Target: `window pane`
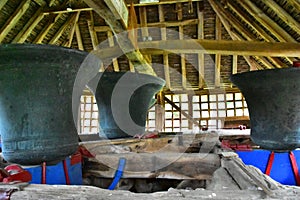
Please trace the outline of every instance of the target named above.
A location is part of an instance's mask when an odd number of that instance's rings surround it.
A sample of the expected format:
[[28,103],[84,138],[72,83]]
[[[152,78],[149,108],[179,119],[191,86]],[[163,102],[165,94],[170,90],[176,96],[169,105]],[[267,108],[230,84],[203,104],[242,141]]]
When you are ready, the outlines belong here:
[[225,102],[221,102],[219,103],[218,104],[218,109],[225,109]]
[[218,94],[218,101],[224,101],[224,94]]
[[207,102],[208,100],[208,99],[207,95],[201,95],[201,102]]
[[235,93],[235,100],[241,100],[242,98],[242,94],[240,93]]
[[199,103],[194,103],[193,106],[193,110],[200,110],[200,106]]
[[227,116],[230,117],[234,116],[234,110],[227,110]]
[[227,102],[227,108],[234,108],[234,103],[232,102]]
[[243,116],[243,109],[236,109],[236,116]]
[[225,110],[221,110],[221,112],[219,109],[218,113],[219,117],[226,117],[226,113]]
[[201,109],[208,109],[208,103],[201,103]]
[[193,96],[193,102],[199,102],[199,96]]
[[216,95],[209,95],[209,100],[212,101],[216,101]]
[[207,111],[202,111],[202,118],[208,118],[209,116],[209,112]]
[[217,109],[217,104],[215,103],[210,103],[210,109]]
[[184,102],[188,102],[188,95],[186,94],[182,94],[181,97],[181,101]]
[[182,103],[181,105],[181,109],[184,110],[188,110],[188,103]]
[[236,103],[235,103],[237,108],[239,108],[243,107],[242,101],[236,101]]
[[210,116],[213,117],[217,117],[217,111],[210,111]]
[[249,116],[249,112],[248,109],[244,109],[244,116]]
[[184,127],[188,127],[188,120],[182,120],[182,122],[181,126]]
[[193,111],[193,118],[200,118],[200,111]]
[[226,94],[226,100],[228,101],[229,100],[233,100],[233,94],[231,92],[230,94]]

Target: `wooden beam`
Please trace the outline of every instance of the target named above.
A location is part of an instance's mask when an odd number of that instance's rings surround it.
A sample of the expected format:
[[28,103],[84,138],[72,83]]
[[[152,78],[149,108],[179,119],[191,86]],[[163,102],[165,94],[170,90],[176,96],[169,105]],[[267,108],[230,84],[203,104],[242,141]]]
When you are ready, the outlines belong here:
[[[226,29],[232,38],[232,39],[237,40],[244,40],[244,39],[252,41],[252,40],[256,40],[256,36],[255,36],[246,29],[229,11],[225,10],[222,5],[218,1],[214,0],[209,0],[209,2],[213,9],[217,14],[220,18]],[[231,27],[232,26],[239,32],[235,34]],[[270,62],[268,65],[268,67],[272,67],[273,66]],[[246,60],[249,65],[250,65],[250,61]],[[242,36],[240,35],[241,33],[242,35]]]
[[[299,57],[300,53],[300,43],[296,43],[262,42],[251,41],[223,40],[216,41],[216,40],[191,40],[169,40],[155,41],[139,42],[138,44],[141,50],[141,52],[154,55],[159,55],[170,52],[175,53],[186,53],[195,54],[199,53],[210,54],[234,55],[251,56],[265,56],[282,57],[286,56],[295,57]],[[103,58],[110,57],[114,57],[120,54],[121,48],[114,46],[116,47],[98,50],[98,54],[102,53],[101,54]]]
[[3,40],[11,30],[11,29],[15,27],[19,20],[25,13],[29,7],[30,5],[31,0],[23,0],[18,7],[8,20],[6,22],[0,30],[0,44]]
[[1,0],[0,3],[0,10],[3,8],[8,1],[9,0]]
[[84,50],[83,42],[82,41],[82,37],[80,32],[80,28],[78,23],[77,21],[75,28],[75,32],[78,45],[78,49],[80,50]]
[[[75,32],[77,23],[78,23],[79,17],[80,16],[80,12],[77,12],[76,17],[75,17],[73,25],[70,31],[69,37],[69,41],[67,42],[65,46],[70,48],[71,47]],[[80,130],[79,128],[78,130]]]
[[300,31],[300,23],[297,21],[287,12],[280,6],[276,2],[272,2],[268,0],[262,0],[262,2],[271,8],[276,14],[278,16],[291,27],[294,31],[299,33]]
[[[146,39],[146,41],[149,36],[148,26],[147,19],[147,14],[146,7],[139,7],[139,12],[140,24],[142,37]],[[151,66],[152,64],[152,59],[151,55],[148,55],[144,54],[144,57]]]
[[290,0],[289,2],[293,7],[294,8],[297,10],[300,10],[300,4],[299,0]]
[[[164,22],[166,21],[158,22],[147,23],[147,27],[156,27],[160,28],[167,27],[181,26],[192,25],[197,25],[199,21],[198,19],[189,19],[185,20],[177,21],[172,21]],[[95,30],[98,32],[106,32],[107,30],[111,30],[109,26],[95,26]],[[138,28],[143,28],[144,26],[141,22],[139,25],[138,23]],[[142,6],[141,8],[143,8]]]
[[66,28],[68,28],[69,25],[70,27],[70,23],[74,21],[76,17],[77,14],[75,13],[73,14],[71,14],[68,18],[66,22],[61,26],[60,27],[59,29],[53,37],[49,42],[49,44],[55,44],[59,39],[64,32],[65,32]]
[[60,14],[69,13],[78,12],[87,11],[91,11],[94,9],[92,8],[76,8],[78,9],[66,10],[56,10],[52,11],[54,10],[48,11],[46,11],[42,12],[46,15],[51,14]]
[[[264,39],[265,41],[270,42],[276,42],[276,40],[271,37],[260,25],[255,22],[247,15],[246,16],[243,10],[241,10],[240,6],[235,3],[236,2],[231,1],[227,1],[227,5],[244,21]],[[288,57],[285,58],[288,60],[291,64],[293,60]],[[287,42],[284,40],[280,40],[280,37],[279,40],[281,42]]]
[[[197,33],[198,31],[197,38],[200,39],[204,39],[204,25],[203,2],[197,2],[197,10],[198,20]],[[199,84],[199,88],[203,88],[205,84],[204,78],[205,64],[204,58],[204,54],[198,54],[198,70]]]
[[189,120],[187,121],[190,121],[194,124],[201,128],[203,126],[200,123],[187,113],[185,111],[181,110],[182,109],[178,106],[176,104],[166,97],[164,97],[165,101],[168,103],[178,111],[184,116]]
[[[187,80],[186,82],[187,76],[186,67],[185,54],[180,54],[181,62],[181,69],[182,85],[183,89],[186,89],[187,85]],[[177,13],[177,17],[178,21],[181,21],[183,18],[183,10],[182,5],[181,3],[177,3],[176,6]],[[183,32],[183,25],[179,25],[179,40],[183,40],[184,33]]]
[[112,12],[115,18],[115,19],[120,20],[123,25],[123,26],[127,28],[128,24],[128,19],[129,13],[127,7],[127,6],[124,1],[125,0],[104,0],[104,1],[108,7]]
[[12,42],[13,43],[24,43],[29,35],[30,35],[33,30],[39,22],[43,19],[44,15],[42,13],[43,7],[40,7],[30,19],[22,29],[17,35]]
[[90,13],[90,19],[87,20],[88,26],[89,31],[92,43],[93,49],[96,50],[98,45],[99,45],[99,44],[98,40],[97,35],[94,29],[94,20],[93,13],[92,11],[88,12]]
[[111,28],[111,29],[115,35],[119,34],[117,38],[117,41],[122,50],[130,61],[134,64],[136,70],[140,73],[148,74],[151,75],[156,76],[156,74],[153,69],[146,60],[138,49],[133,49],[133,45],[128,38],[121,34],[122,33],[127,30],[126,29],[122,23],[117,20],[115,20],[115,17],[111,10],[110,11],[106,5],[105,5],[103,1],[91,0],[84,0],[87,4],[95,10],[106,22]]
[[282,41],[283,40],[290,42],[296,42],[296,40],[292,37],[282,28],[275,22],[269,17],[259,8],[249,0],[244,0],[246,1],[239,1],[239,2],[249,13],[251,15],[258,21],[267,29],[279,39]]
[[238,58],[238,56],[237,55],[233,55],[232,60],[232,74],[236,74],[237,72]]
[[47,24],[44,27],[37,37],[35,39],[33,42],[34,43],[42,43],[43,40],[48,33],[49,31],[52,27],[57,21],[61,16],[61,14],[59,14],[55,16],[54,15],[49,18],[51,19],[49,19]]
[[[134,3],[134,6],[149,6],[153,5],[158,6],[156,5],[172,4],[180,3],[193,2],[204,1],[202,0],[159,0],[159,2],[139,3]],[[127,4],[128,7],[132,1],[133,0],[125,0]]]
[[[111,31],[108,31],[107,34],[109,46],[112,47],[114,46],[114,40],[113,35]],[[119,72],[120,71],[117,58],[114,58],[112,59],[113,63],[113,67],[115,72]]]
[[[163,55],[164,76],[164,78],[166,82],[166,88],[169,88],[171,91],[171,83],[169,67],[169,60],[168,55],[169,54],[165,53]],[[159,18],[159,22],[163,22],[165,21],[164,14],[163,6],[162,5],[158,5]],[[161,33],[161,39],[162,41],[166,41],[167,40],[166,27],[163,27],[160,29]]]
[[[221,55],[219,54],[215,54],[215,82],[214,80],[215,87],[220,87],[221,81],[221,76],[220,78],[221,72],[220,74],[221,68]],[[215,33],[216,37],[215,35],[217,41],[221,40],[222,35],[221,28],[222,30],[222,25],[220,20],[218,16],[216,16],[216,22],[215,27],[216,25]]]

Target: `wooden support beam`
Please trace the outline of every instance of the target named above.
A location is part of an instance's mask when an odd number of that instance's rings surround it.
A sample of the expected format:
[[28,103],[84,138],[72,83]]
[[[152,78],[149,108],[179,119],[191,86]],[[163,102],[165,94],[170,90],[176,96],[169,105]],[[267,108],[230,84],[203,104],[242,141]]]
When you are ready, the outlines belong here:
[[75,32],[78,45],[78,49],[80,50],[84,50],[84,48],[81,35],[80,30],[80,28],[78,23],[77,21],[75,28]]
[[[248,41],[226,40],[221,40],[217,41],[213,40],[193,40],[167,40],[157,41],[139,42],[138,44],[141,50],[141,52],[154,55],[159,55],[164,54],[169,52],[176,53],[186,53],[195,54],[199,53],[210,54],[233,55],[252,56],[265,56],[282,57],[286,56],[295,57],[299,57],[300,51],[300,43],[281,43]],[[119,55],[121,48],[114,46],[116,47],[98,50],[98,54],[102,53],[101,54],[103,58],[109,57],[113,57]]]
[[189,120],[187,121],[191,121],[194,124],[198,126],[200,128],[203,126],[200,123],[187,113],[185,111],[181,110],[182,109],[178,106],[176,104],[166,97],[164,97],[165,101],[168,103],[178,111],[184,116]]
[[[148,26],[147,19],[147,14],[146,7],[139,7],[139,12],[140,24],[141,32],[143,39],[145,38],[147,40],[149,36]],[[152,59],[151,55],[148,55],[144,54],[144,57],[151,66],[152,64]]]
[[296,10],[300,10],[300,4],[299,0],[290,0],[289,2]]
[[[181,60],[181,69],[182,85],[183,89],[186,89],[187,85],[187,80],[186,82],[187,77],[186,67],[185,54],[180,54]],[[182,5],[181,3],[177,3],[176,6],[177,13],[177,17],[178,21],[181,21],[183,18],[183,11]],[[183,25],[179,25],[179,40],[183,40],[184,35],[183,30]]]
[[[104,3],[103,1],[91,0],[84,0],[89,6],[95,10],[95,12],[99,14],[106,22],[111,28],[112,32],[116,35],[118,34],[117,41],[122,50],[130,61],[134,64],[136,70],[140,73],[148,74],[151,75],[156,76],[156,74],[153,69],[143,56],[139,49],[134,49],[131,41],[126,37],[120,33],[126,31],[126,27],[122,23],[115,19],[114,13],[110,10],[108,8]],[[133,52],[132,49],[133,49],[135,50]]]
[[[163,55],[164,76],[166,83],[165,87],[171,90],[171,82],[170,77],[169,64],[169,60],[168,55],[169,54],[165,53]],[[158,8],[159,16],[159,20],[160,22],[164,22],[165,21],[164,14],[163,6],[161,5],[159,5]],[[160,29],[161,33],[161,39],[162,41],[166,41],[167,40],[166,27],[163,27]]]
[[[204,39],[204,25],[203,2],[197,2],[197,10],[198,22],[197,33],[198,31],[197,38],[200,39]],[[204,77],[205,62],[204,61],[204,54],[198,54],[198,70],[199,84],[199,88],[203,88],[205,84]]]
[[89,31],[93,47],[94,50],[96,50],[98,45],[99,45],[99,44],[98,40],[97,35],[94,29],[94,20],[93,13],[94,12],[90,11],[90,19],[87,20],[88,26]]
[[11,30],[11,29],[15,27],[19,20],[25,13],[29,7],[30,5],[31,0],[23,0],[15,11],[2,27],[0,30],[0,43],[2,42],[7,35]]
[[237,72],[238,57],[237,55],[233,55],[232,60],[232,74],[236,74]]
[[[114,40],[113,35],[111,31],[108,31],[107,34],[109,46],[112,47],[114,46]],[[114,58],[112,59],[113,63],[113,67],[115,72],[119,72],[120,71],[118,62],[117,58]]]
[[1,0],[0,3],[0,10],[3,8],[8,1],[9,0]]
[[[188,95],[188,114],[191,116],[193,116],[193,95],[189,94]],[[188,129],[192,130],[193,128],[193,122],[189,120],[188,123]]]
[[72,13],[77,12],[75,13],[79,12],[88,11],[93,11],[93,8],[77,8],[79,9],[65,10],[67,9],[63,10],[56,10],[46,11],[42,12],[46,15],[53,14],[59,14]]
[[[172,21],[164,22],[166,21],[158,22],[147,23],[147,27],[154,27],[161,28],[166,27],[183,26],[190,25],[194,25],[198,24],[199,19],[189,19],[185,20],[177,21]],[[95,26],[95,30],[98,32],[107,32],[105,31],[110,30],[109,26]],[[144,26],[141,22],[139,25],[138,23],[138,28],[143,28]],[[142,8],[144,7],[139,7]]]
[[43,40],[48,33],[49,31],[52,27],[57,21],[61,16],[61,14],[57,14],[59,15],[55,15],[51,16],[49,20],[48,21],[48,22],[39,34],[35,39],[33,42],[34,43],[42,43]]
[[43,7],[40,7],[30,19],[22,29],[17,35],[12,42],[13,43],[24,43],[33,30],[39,22],[43,19],[44,15],[42,13]]
[[[65,46],[70,48],[71,47],[75,32],[77,23],[78,23],[79,18],[80,14],[80,12],[77,12],[76,16],[74,20],[74,22],[69,34],[69,40],[66,44]],[[80,130],[79,128],[78,130]]]
[[112,12],[115,18],[115,19],[120,20],[122,24],[126,27],[128,26],[128,19],[129,13],[127,7],[127,6],[124,1],[125,0],[104,0],[104,1],[108,7]]
[[[220,87],[221,81],[221,76],[220,78],[221,74],[220,72],[221,70],[221,55],[219,54],[215,54],[215,84],[214,82],[215,86],[216,87]],[[222,26],[221,22],[218,16],[216,16],[216,25],[215,23],[216,28],[215,30],[216,40],[218,41],[222,39],[221,36],[222,38],[222,31],[221,33]]]
[[[134,6],[148,6],[155,5],[153,6],[168,4],[173,4],[180,3],[193,2],[204,1],[202,0],[159,0],[159,2],[155,2],[139,3],[134,3]],[[128,7],[132,1],[133,0],[125,0],[127,4]]]
[[164,110],[165,104],[164,95],[162,91],[160,91],[157,95],[157,102],[155,106],[155,130],[159,132],[162,132],[164,127],[165,115],[165,108]]
[[59,29],[53,37],[49,42],[49,44],[54,44],[58,41],[61,36],[70,25],[70,23],[74,21],[76,17],[77,14],[75,13],[73,14],[71,14],[63,25],[62,26],[61,25]]

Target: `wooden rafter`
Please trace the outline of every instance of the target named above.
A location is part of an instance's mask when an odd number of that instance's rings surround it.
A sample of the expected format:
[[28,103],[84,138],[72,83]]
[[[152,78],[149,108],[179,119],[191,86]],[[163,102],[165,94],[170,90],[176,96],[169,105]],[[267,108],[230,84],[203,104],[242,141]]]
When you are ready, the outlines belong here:
[[[108,31],[107,34],[109,46],[112,47],[114,46],[114,42],[113,33],[110,31]],[[117,58],[114,58],[112,59],[113,63],[113,67],[115,72],[119,72],[120,71],[118,62]]]
[[269,17],[259,8],[249,0],[242,0],[244,1],[239,1],[239,2],[249,13],[251,15],[258,21],[267,29],[279,39],[279,41],[285,41],[292,42],[296,42],[294,38],[292,37],[281,27]]
[[77,21],[75,28],[75,33],[78,45],[78,49],[80,50],[84,50],[84,48],[81,34],[80,29],[78,22]]
[[60,28],[49,42],[49,44],[54,44],[58,41],[61,36],[70,25],[70,23],[72,23],[75,19],[77,14],[75,13],[74,13],[70,15],[66,21]]
[[[232,38],[232,39],[237,40],[244,40],[244,38],[251,41],[256,39],[256,37],[246,29],[243,26],[233,15],[225,10],[222,6],[219,1],[215,0],[209,0],[209,2],[213,9],[216,13],[222,22],[225,28]],[[232,33],[234,32],[231,28],[232,25],[240,34],[236,33],[237,34]],[[265,65],[269,68],[272,68],[273,66],[271,63],[265,62],[268,65]],[[250,64],[249,60],[248,62],[247,60],[248,64]],[[240,35],[241,33],[242,35],[242,36]]]
[[[123,36],[123,38],[120,34],[118,38],[117,36],[117,41],[119,45],[129,60],[133,63],[135,68],[138,72],[152,75],[156,76],[156,74],[153,69],[146,60],[138,49],[136,49],[133,51],[129,51],[127,50],[132,49],[133,45],[128,39]],[[111,9],[110,11],[106,5],[105,5],[103,1],[89,0],[83,0],[92,8],[93,8],[96,13],[103,18],[110,27],[114,34],[116,35],[125,31],[126,31],[126,29],[122,23],[120,21],[116,20],[114,15]]]
[[[270,42],[276,42],[276,40],[271,37],[261,26],[252,20],[249,16],[244,14],[244,11],[241,10],[239,5],[232,1],[228,1],[227,4],[227,6],[235,12],[243,21],[247,23],[248,27],[249,26],[259,34],[265,41]],[[290,58],[286,57],[287,60],[291,63],[292,63],[292,60]],[[281,42],[285,42],[287,41],[280,41],[280,39],[279,37],[279,41]]]
[[73,25],[71,29],[68,37],[70,39],[66,42],[65,46],[67,47],[71,47],[75,32],[77,23],[78,23],[79,18],[80,14],[80,12],[77,12],[76,17],[75,17]]
[[40,7],[30,19],[23,28],[14,39],[13,42],[14,43],[24,43],[33,30],[39,22],[43,19],[44,15],[42,13],[43,7]]
[[59,15],[55,15],[51,16],[49,20],[48,21],[48,22],[39,34],[35,39],[33,42],[34,43],[42,43],[42,42],[47,34],[48,34],[49,31],[61,16],[61,14],[57,14]]
[[[24,0],[26,1],[22,1],[18,7],[8,20],[6,22],[0,30],[0,44],[3,40],[11,30],[12,29],[13,29],[18,22],[20,18],[24,15],[28,8],[29,8],[31,0]],[[4,7],[4,4],[3,5]]]
[[[221,72],[221,54],[215,54],[215,71],[214,69],[215,73],[215,87],[220,87],[221,81],[221,76],[220,78]],[[214,38],[218,41],[222,39],[222,34],[221,30],[222,28],[222,24],[218,16],[216,16],[216,22],[215,26],[216,26],[215,32],[216,38]]]

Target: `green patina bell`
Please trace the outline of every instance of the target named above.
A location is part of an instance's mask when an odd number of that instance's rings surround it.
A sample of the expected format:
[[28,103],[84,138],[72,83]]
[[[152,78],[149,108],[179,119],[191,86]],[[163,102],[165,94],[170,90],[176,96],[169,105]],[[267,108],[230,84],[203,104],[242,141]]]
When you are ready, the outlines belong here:
[[102,73],[98,73],[89,84],[89,88],[94,92],[99,111],[100,137],[111,139],[129,137],[131,137],[137,134],[143,134],[145,131],[145,124],[148,110],[154,103],[153,98],[157,92],[161,90],[166,82],[163,79],[149,75],[127,72],[106,72]]
[[258,71],[247,72],[233,75],[231,78],[232,82],[237,85],[245,97],[248,107],[250,116],[251,128],[251,137],[254,142],[262,148],[272,150],[276,150],[280,151],[285,150],[292,150],[300,147],[300,68],[287,68],[283,69],[277,69]]
[[20,44],[9,44],[5,45],[0,45],[0,132],[2,140],[2,149],[4,158],[10,162],[28,165],[39,164],[43,162],[53,162],[61,160],[75,152],[78,146],[78,134],[74,122],[72,112],[72,94],[74,81],[78,70],[87,53],[62,47],[46,45]]

